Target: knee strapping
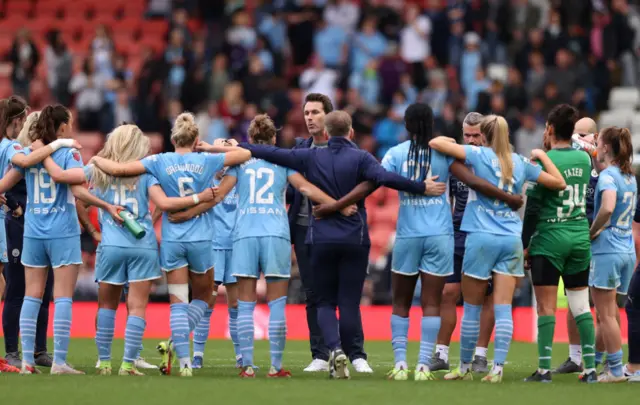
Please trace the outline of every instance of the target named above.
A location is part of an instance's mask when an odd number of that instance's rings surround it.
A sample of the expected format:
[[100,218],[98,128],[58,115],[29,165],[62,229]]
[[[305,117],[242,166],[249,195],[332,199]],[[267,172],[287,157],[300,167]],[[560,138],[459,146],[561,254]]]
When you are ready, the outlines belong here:
[[189,301],[188,297],[189,293],[189,287],[187,283],[183,284],[168,284],[168,291],[170,295],[174,295],[177,299],[184,303],[188,303]]
[[572,314],[575,318],[585,313],[590,312],[589,297],[589,293],[587,288],[580,290],[567,290],[566,292],[568,304]]

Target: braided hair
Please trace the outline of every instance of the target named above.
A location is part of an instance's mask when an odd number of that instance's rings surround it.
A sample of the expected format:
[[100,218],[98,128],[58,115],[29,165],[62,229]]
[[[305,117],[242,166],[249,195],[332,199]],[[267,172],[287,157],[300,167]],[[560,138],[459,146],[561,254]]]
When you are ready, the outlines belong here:
[[407,158],[408,162],[414,162],[414,172],[410,174],[410,178],[417,181],[424,181],[431,165],[431,149],[428,144],[433,137],[433,112],[430,106],[422,103],[414,103],[409,106],[405,112],[404,119],[405,127],[409,134],[411,142]]

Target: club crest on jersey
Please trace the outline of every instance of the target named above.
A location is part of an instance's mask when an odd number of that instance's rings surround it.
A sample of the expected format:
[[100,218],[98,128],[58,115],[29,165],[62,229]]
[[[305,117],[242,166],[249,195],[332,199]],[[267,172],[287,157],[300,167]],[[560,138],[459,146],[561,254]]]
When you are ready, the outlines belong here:
[[75,151],[74,152],[73,150],[72,155],[75,160],[79,162],[81,161],[81,157],[79,152]]
[[13,146],[14,150],[21,150],[23,149],[21,145],[19,144],[14,144]]
[[598,172],[594,169],[592,169],[591,173],[591,177],[597,177],[599,176]]

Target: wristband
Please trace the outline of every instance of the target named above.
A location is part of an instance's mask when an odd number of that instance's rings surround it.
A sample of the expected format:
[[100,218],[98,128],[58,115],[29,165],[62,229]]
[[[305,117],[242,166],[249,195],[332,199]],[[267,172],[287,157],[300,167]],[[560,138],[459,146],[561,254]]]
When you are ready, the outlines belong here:
[[193,200],[195,205],[199,204],[200,201],[198,196],[197,194],[193,194],[192,197]]
[[58,150],[58,149],[63,147],[67,147],[69,148],[73,146],[73,139],[57,139],[49,144],[53,150],[54,151]]

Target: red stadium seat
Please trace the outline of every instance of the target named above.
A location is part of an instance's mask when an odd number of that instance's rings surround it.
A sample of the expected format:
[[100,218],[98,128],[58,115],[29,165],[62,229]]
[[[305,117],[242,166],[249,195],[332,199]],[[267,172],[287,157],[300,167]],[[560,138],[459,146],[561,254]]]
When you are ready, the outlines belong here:
[[125,18],[121,20],[116,21],[113,26],[114,34],[120,32],[124,33],[125,32],[129,33],[135,36],[139,35],[142,25],[142,20],[138,17],[134,17],[132,18]]
[[46,15],[57,16],[62,14],[64,10],[64,3],[56,1],[37,1],[35,4],[35,15],[37,16]]
[[168,28],[168,22],[164,20],[147,20],[142,23],[142,31],[143,36],[163,37],[167,34]]
[[32,11],[33,7],[31,2],[25,1],[16,0],[12,0],[7,2],[5,6],[5,14],[6,18],[13,18],[17,16],[28,16],[31,11]]
[[145,3],[133,1],[129,1],[124,4],[123,11],[123,15],[126,19],[126,17],[133,17],[142,18],[145,12],[147,7]]

